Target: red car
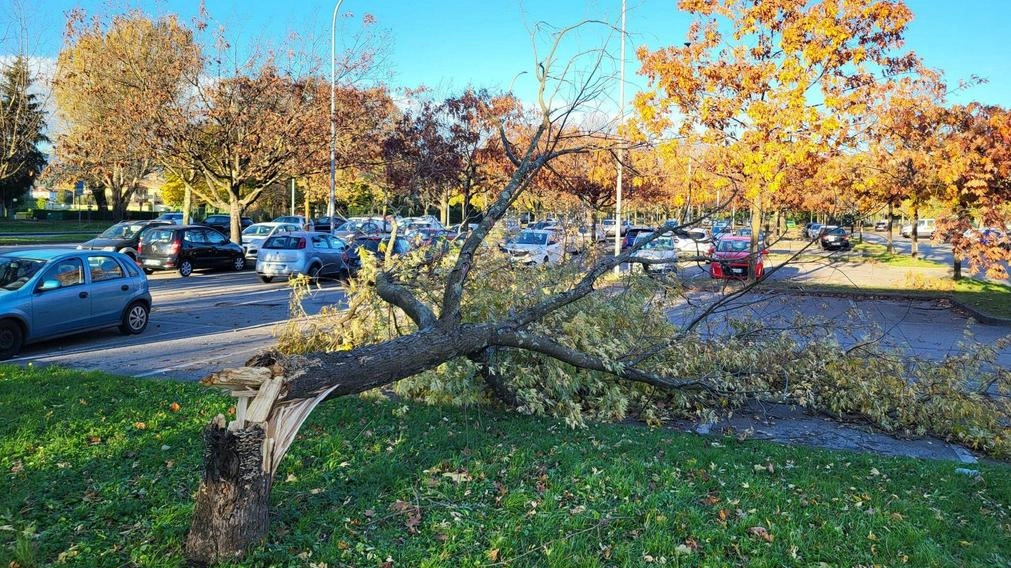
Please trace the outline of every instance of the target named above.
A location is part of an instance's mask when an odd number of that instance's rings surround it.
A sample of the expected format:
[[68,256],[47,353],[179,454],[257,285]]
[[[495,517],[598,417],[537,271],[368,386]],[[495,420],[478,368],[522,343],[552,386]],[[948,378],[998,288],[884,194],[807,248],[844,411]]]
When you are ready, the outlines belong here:
[[[751,238],[739,236],[723,236],[709,252],[711,258],[710,271],[712,278],[723,279],[747,279],[748,272]],[[764,257],[769,253],[763,242],[759,242],[759,253],[755,261],[755,278],[761,278],[764,273]]]

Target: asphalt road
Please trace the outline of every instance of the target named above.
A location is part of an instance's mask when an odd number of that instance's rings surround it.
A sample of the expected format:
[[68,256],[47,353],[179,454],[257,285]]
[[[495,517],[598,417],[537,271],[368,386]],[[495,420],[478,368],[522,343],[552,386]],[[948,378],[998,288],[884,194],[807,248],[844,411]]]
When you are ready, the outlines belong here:
[[[125,337],[114,328],[25,346],[12,363],[47,365],[53,364],[125,375],[195,380],[222,368],[241,366],[252,355],[273,345],[276,329],[289,319],[290,289],[285,281],[263,284],[252,270],[240,272],[196,272],[190,278],[180,278],[176,272],[156,273],[149,278],[153,300],[149,326],[143,334]],[[317,314],[324,305],[343,304],[346,299],[345,290],[335,283],[326,283],[314,290],[301,303],[307,314]]]
[[[290,289],[284,280],[264,285],[251,270],[240,272],[198,272],[186,279],[174,272],[156,273],[149,277],[154,304],[148,329],[139,336],[122,336],[115,328],[26,346],[13,363],[43,365],[54,364],[131,376],[197,380],[218,369],[241,366],[250,356],[273,345],[276,332],[289,318]],[[758,294],[739,301],[731,317],[749,316],[783,326],[796,315],[821,319],[826,325],[844,328],[837,338],[845,345],[873,341],[930,360],[938,360],[949,354],[959,353],[970,323],[966,317],[937,302],[892,300],[856,301],[845,298]],[[302,306],[308,314],[317,314],[325,305],[344,305],[346,293],[338,283],[325,283],[304,299]],[[988,342],[1011,332],[1008,327],[977,324],[970,328],[978,340]],[[730,312],[720,312],[706,323],[704,331],[717,337],[729,329]],[[776,279],[803,279],[816,269],[798,265],[775,275]],[[709,278],[700,268],[692,265],[681,272],[684,278]],[[693,307],[686,305],[670,314],[675,321],[684,321]],[[998,364],[1011,369],[1011,353],[1001,353]],[[703,295],[693,300],[712,301]]]

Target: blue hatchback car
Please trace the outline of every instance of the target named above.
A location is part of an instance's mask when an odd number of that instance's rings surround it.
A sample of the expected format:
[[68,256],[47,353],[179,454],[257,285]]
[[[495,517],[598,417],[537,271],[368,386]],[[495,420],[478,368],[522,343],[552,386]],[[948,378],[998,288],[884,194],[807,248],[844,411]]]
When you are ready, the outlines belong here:
[[152,301],[146,276],[133,260],[121,253],[98,251],[76,251],[65,249],[33,249],[0,254],[0,359],[7,359],[17,354],[24,344],[81,332],[116,326],[125,334],[140,334],[147,326]]

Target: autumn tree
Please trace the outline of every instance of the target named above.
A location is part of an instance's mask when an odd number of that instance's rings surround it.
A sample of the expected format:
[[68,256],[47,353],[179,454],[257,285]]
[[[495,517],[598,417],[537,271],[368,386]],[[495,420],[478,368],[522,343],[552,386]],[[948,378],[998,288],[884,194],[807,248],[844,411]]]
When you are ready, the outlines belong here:
[[326,104],[320,97],[324,91],[319,81],[311,77],[295,78],[286,75],[267,62],[249,74],[239,74],[208,83],[195,82],[193,86],[197,94],[169,108],[158,137],[160,163],[179,180],[199,179],[202,184],[191,184],[191,190],[208,204],[228,211],[231,217],[231,240],[241,242],[240,216],[266,189],[290,176],[305,144],[326,147],[326,132],[317,132],[312,121],[302,120],[315,109]]
[[191,33],[172,16],[152,20],[137,11],[114,17],[107,23],[97,17],[89,20],[79,11],[71,14],[67,35],[67,46],[58,57],[58,73],[54,81],[54,92],[58,113],[68,126],[56,141],[55,153],[67,178],[89,180],[91,187],[102,187],[102,206],[106,190],[111,199],[110,207],[116,217],[121,219],[141,179],[156,170],[154,135],[167,108],[181,97],[186,85],[183,79],[196,73],[201,61]]
[[[396,337],[343,350],[311,353],[299,357],[259,359],[262,366],[217,373],[204,382],[237,390],[237,419],[229,424],[220,415],[205,429],[205,464],[185,552],[191,561],[203,564],[240,556],[247,546],[260,540],[267,530],[269,497],[275,471],[306,416],[325,398],[362,392],[408,377],[458,357],[481,358],[489,349],[502,348],[534,352],[582,367],[638,381],[671,387],[698,385],[696,381],[683,382],[608,361],[605,357],[571,347],[536,332],[536,321],[591,294],[598,279],[631,256],[608,257],[563,290],[490,320],[465,318],[463,309],[475,264],[483,253],[482,244],[518,197],[529,188],[533,176],[547,164],[563,156],[593,149],[562,145],[566,122],[573,119],[580,105],[599,98],[606,82],[600,80],[600,55],[590,58],[586,81],[579,82],[564,108],[552,107],[543,87],[564,82],[564,75],[554,75],[563,64],[553,48],[540,61],[534,73],[541,86],[540,117],[526,143],[519,147],[506,137],[502,146],[514,168],[507,184],[501,188],[484,217],[441,273],[441,291],[414,288],[413,269],[401,270],[386,264],[362,285],[374,286],[379,297],[405,319]],[[555,42],[581,25],[554,32]]]
[[[1006,205],[1011,201],[1011,111],[997,106],[970,103],[949,108],[946,113],[946,124],[943,145],[933,157],[937,164],[938,180],[943,186],[936,194],[948,214],[938,222],[938,237],[952,243],[954,279],[961,279],[962,261],[967,260],[971,269],[985,271],[988,277],[1004,279],[1008,277],[1006,266],[1011,260],[1011,241],[1005,233],[1011,217]],[[978,221],[978,229],[972,225]]]
[[640,48],[641,71],[649,80],[651,89],[636,96],[635,104],[645,129],[659,135],[674,132],[686,137],[698,135],[702,144],[731,147],[729,169],[751,208],[752,250],[756,250],[763,215],[791,169],[827,148],[852,145],[853,125],[892,78],[913,68],[917,60],[911,55],[895,55],[911,13],[902,3],[873,0],[772,0],[759,3],[741,0],[681,0],[678,8],[697,15],[684,44],[655,50]]
[[29,191],[34,181],[46,164],[46,159],[38,146],[49,141],[45,134],[45,112],[37,95],[31,92],[33,82],[26,58],[19,56],[3,66],[0,81],[0,200],[5,211],[10,207],[14,199],[19,199]]

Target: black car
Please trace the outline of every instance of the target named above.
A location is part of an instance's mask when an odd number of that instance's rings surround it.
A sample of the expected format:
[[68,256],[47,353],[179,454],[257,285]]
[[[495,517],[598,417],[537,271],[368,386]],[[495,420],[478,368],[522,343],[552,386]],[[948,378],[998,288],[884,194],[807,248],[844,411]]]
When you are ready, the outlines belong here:
[[144,220],[142,221],[125,221],[117,223],[104,231],[95,238],[87,241],[77,246],[77,250],[95,250],[120,252],[135,260],[137,259],[137,248],[142,232],[152,227],[158,226],[171,225],[171,222],[163,220]]
[[[362,236],[354,239],[352,246],[357,252],[359,256],[364,253],[370,254],[377,258],[382,259],[385,255],[390,242],[389,237],[371,236]],[[410,251],[412,247],[408,240],[402,237],[397,237],[395,241],[392,253],[395,256],[404,254]]]
[[842,250],[846,250],[850,249],[849,233],[843,228],[837,227],[822,231],[820,238],[820,244],[823,249],[828,250],[833,249]]
[[316,219],[313,223],[314,230],[318,232],[332,232],[337,227],[342,225],[347,221],[343,217],[336,216],[332,218],[324,216]]
[[195,268],[229,268],[237,271],[245,269],[245,257],[242,247],[231,242],[219,232],[209,227],[208,226],[177,226],[155,227],[143,232],[138,249],[138,261],[146,273],[150,274],[156,270],[178,270],[181,276],[188,277]]
[[[214,214],[205,218],[202,225],[212,228],[223,234],[230,235],[231,219],[230,215],[220,214]],[[240,232],[254,223],[251,219],[244,216],[240,218]]]

